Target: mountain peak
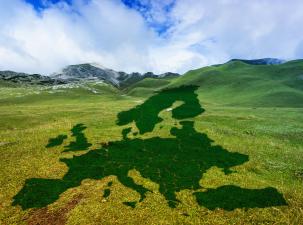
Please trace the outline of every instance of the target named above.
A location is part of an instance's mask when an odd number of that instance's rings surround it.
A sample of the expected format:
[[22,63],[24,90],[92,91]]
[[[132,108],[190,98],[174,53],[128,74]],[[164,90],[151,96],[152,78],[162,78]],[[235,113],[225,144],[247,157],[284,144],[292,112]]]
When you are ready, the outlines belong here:
[[157,75],[151,72],[148,72],[143,74],[135,72],[132,73],[120,72],[107,68],[97,63],[86,63],[82,64],[71,65],[67,66],[60,71],[49,76],[54,78],[64,80],[68,82],[87,80],[101,80],[114,86],[121,88],[125,87],[129,85],[137,82],[145,78],[162,78],[174,76],[179,76],[179,74],[173,73],[168,72],[163,74]]

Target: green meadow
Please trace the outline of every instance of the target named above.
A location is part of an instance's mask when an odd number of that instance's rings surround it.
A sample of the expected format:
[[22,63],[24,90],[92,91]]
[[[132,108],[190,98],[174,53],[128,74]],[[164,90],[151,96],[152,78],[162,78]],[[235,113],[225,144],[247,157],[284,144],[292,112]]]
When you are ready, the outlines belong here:
[[190,71],[179,78],[159,79],[145,79],[123,90],[119,90],[106,84],[88,83],[72,87],[59,87],[23,86],[0,83],[0,224],[10,225],[15,224],[303,224],[303,61],[292,61],[281,65],[269,66],[254,66],[236,62]]

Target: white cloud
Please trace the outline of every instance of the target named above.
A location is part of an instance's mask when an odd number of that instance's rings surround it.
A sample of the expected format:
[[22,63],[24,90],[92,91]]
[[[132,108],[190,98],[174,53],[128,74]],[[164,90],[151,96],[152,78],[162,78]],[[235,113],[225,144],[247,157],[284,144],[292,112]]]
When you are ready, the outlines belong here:
[[277,1],[265,0],[246,1],[236,0],[176,0],[174,8],[168,11],[164,9],[163,4],[171,4],[173,0],[159,1],[151,1],[152,6],[147,18],[155,23],[162,24],[168,23],[173,24],[166,34],[159,35],[145,20],[141,13],[124,5],[118,0],[93,0],[86,4],[83,0],[75,0],[73,5],[61,4],[53,5],[39,13],[34,10],[32,6],[21,0],[0,0],[0,70],[11,70],[47,74],[58,70],[65,65],[88,62],[97,62],[105,66],[118,70],[143,72],[147,71],[162,72],[169,71],[184,72],[190,69],[216,63],[221,63],[232,58],[248,58],[275,57],[289,59],[297,57],[303,57],[303,29],[300,29],[303,21],[303,4],[301,0]]

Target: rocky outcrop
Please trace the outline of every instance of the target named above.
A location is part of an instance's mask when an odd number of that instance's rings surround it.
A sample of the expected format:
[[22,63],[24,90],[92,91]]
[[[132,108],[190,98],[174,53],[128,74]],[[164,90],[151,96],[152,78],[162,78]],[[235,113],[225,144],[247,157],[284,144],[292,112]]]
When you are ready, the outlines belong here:
[[90,64],[88,63],[86,64],[71,65],[66,67],[60,71],[49,76],[56,79],[63,80],[67,82],[84,81],[96,81],[101,80],[116,87],[120,88],[124,88],[141,80],[147,78],[157,78],[161,79],[162,78],[180,76],[176,73],[170,73],[170,72],[158,75],[151,72],[148,72],[143,74],[136,72],[131,73],[121,72],[123,71],[118,72],[114,70],[106,68],[100,65],[96,64]]
[[12,83],[18,84],[37,85],[51,85],[66,84],[66,81],[61,79],[55,79],[48,76],[43,76],[39,74],[31,74],[21,73],[10,71],[0,71],[0,80],[1,80]]

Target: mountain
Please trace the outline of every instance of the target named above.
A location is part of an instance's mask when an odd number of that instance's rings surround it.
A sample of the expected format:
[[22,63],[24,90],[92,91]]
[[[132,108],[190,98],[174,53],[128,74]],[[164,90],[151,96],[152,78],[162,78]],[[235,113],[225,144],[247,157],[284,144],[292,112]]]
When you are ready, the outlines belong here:
[[215,105],[219,105],[256,108],[254,107],[285,107],[294,108],[303,107],[303,60],[299,60],[289,61],[281,64],[273,65],[256,65],[248,64],[239,60],[234,60],[220,65],[215,65],[189,71],[183,75],[172,79],[155,80],[151,78],[140,81],[131,86],[127,90],[129,95],[142,96],[148,96],[153,94],[155,90],[186,85],[195,85],[199,86],[197,93],[202,103]]
[[285,63],[287,61],[275,58],[263,58],[261,59],[254,59],[250,60],[238,59],[233,59],[228,62],[230,62],[239,61],[247,64],[254,65],[277,65]]
[[107,83],[119,88],[123,88],[135,83],[146,78],[157,78],[176,77],[180,74],[172,73],[168,72],[163,74],[157,75],[151,72],[148,72],[144,74],[136,73],[137,72],[131,73],[119,72],[102,66],[97,64],[87,63],[85,64],[71,65],[66,67],[59,72],[52,74],[50,77],[57,79],[63,80],[69,83],[71,82],[87,80],[90,81],[96,81],[101,80]]
[[19,84],[40,85],[51,85],[66,84],[83,82],[90,81],[102,81],[106,83],[110,84],[118,88],[124,88],[129,86],[146,78],[153,78],[158,79],[176,77],[180,74],[168,72],[163,74],[157,75],[151,72],[148,72],[143,74],[135,72],[133,73],[118,72],[114,70],[107,68],[97,64],[89,63],[84,64],[70,65],[64,68],[60,71],[52,74],[48,76],[44,76],[39,74],[33,74],[19,73],[11,71],[0,71],[0,81],[3,81],[7,83]]
[[201,101],[213,104],[220,104],[232,106],[268,107],[303,107],[303,60],[299,60],[289,61],[285,63],[276,65],[251,65],[241,61],[234,61],[219,65],[206,67],[190,71],[180,77],[173,80],[168,86],[193,85],[197,85],[200,87],[198,91]]
[[[247,63],[247,60],[232,60],[224,64],[211,66],[189,71],[182,76],[172,73],[168,73],[157,75],[150,72],[144,74],[119,72],[93,64],[88,64],[72,65],[65,68],[61,71],[48,77],[35,74],[31,74],[17,73],[8,71],[0,72],[0,86],[2,81],[20,84],[24,83],[44,85],[65,84],[77,84],[72,86],[87,86],[86,81],[92,81],[92,86],[99,81],[110,84],[106,86],[117,91],[117,87],[126,94],[140,97],[152,95],[156,91],[166,88],[184,85],[195,85],[199,86],[197,93],[202,103],[244,107],[287,107],[291,108],[296,107],[303,107],[303,60],[290,61],[278,64],[263,64],[265,65]],[[98,92],[96,85],[91,87]],[[262,61],[262,59],[256,61]]]
[[69,83],[77,81],[81,81],[85,80],[90,81],[95,81],[102,80],[107,82],[115,86],[119,86],[119,82],[118,78],[121,77],[119,73],[113,70],[94,64],[80,64],[76,65],[70,65],[64,68],[60,71],[49,76],[52,78],[64,80]]

